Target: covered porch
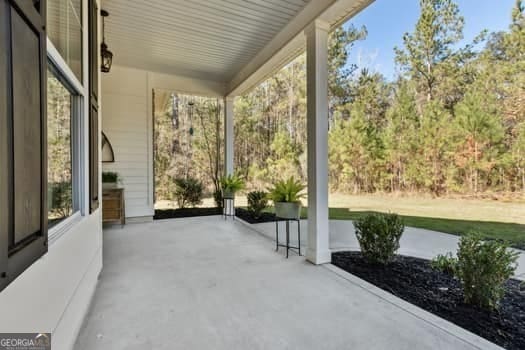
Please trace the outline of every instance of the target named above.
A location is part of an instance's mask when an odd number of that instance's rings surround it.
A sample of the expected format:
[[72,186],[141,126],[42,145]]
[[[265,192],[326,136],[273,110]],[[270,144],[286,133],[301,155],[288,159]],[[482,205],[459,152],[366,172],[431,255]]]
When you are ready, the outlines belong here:
[[313,349],[488,349],[497,347],[484,340],[373,287],[330,265],[316,266],[295,255],[286,260],[283,255],[274,252],[274,243],[264,235],[258,233],[239,221],[224,220],[218,216],[213,217],[164,220],[104,230],[104,268],[88,316],[75,345],[78,350],[99,349]]
[[150,221],[154,214],[154,124],[152,115],[156,101],[154,94],[155,89],[191,95],[219,98],[223,106],[224,143],[221,148],[222,172],[226,175],[234,173],[234,98],[248,91],[305,51],[307,59],[307,129],[308,245],[306,249],[306,259],[315,264],[330,263],[328,215],[328,39],[331,31],[367,7],[373,0],[304,1],[298,0],[256,2],[222,1],[203,2],[199,1],[154,4],[114,0],[101,3],[110,14],[106,19],[105,38],[114,53],[114,64],[109,73],[102,75],[101,87],[103,103],[102,116],[102,130],[112,143],[114,162],[103,164],[103,171],[117,172],[122,176],[127,222]]
[[[330,265],[332,252],[328,206],[328,44],[330,32],[371,4],[374,0],[32,0],[0,0],[0,49],[0,70],[5,78],[0,88],[0,267],[0,328],[7,333],[50,334],[53,349],[376,349],[496,349],[493,344]],[[223,105],[224,133],[222,174],[234,174],[234,98],[247,92],[306,51],[306,59],[308,219],[305,256],[292,255],[288,260],[274,251],[274,241],[243,223],[215,216],[154,222],[154,89],[221,99]],[[114,211],[125,214],[126,226],[103,229],[102,171],[119,172],[124,193]],[[102,146],[109,138],[113,151],[113,162],[103,164]]]

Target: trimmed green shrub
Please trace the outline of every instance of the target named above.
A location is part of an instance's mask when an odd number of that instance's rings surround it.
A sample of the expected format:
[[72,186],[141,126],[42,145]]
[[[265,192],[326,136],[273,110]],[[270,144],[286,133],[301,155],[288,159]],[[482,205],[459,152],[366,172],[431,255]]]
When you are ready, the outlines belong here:
[[452,275],[453,275],[456,269],[457,265],[457,260],[450,252],[442,256],[441,254],[440,254],[434,258],[431,262],[431,267],[436,270]]
[[483,241],[477,234],[473,234],[461,237],[459,244],[457,263],[455,274],[457,278],[461,281],[464,292],[465,302],[487,309],[492,309],[496,308],[504,294],[504,284],[508,279],[512,277],[516,268],[516,262],[519,254],[509,249],[505,244],[495,241]]
[[184,208],[187,206],[195,207],[197,205],[202,203],[203,193],[203,186],[201,182],[196,179],[192,178],[176,178],[174,181],[176,186],[174,194],[174,197],[178,204],[179,208]]
[[268,207],[268,196],[266,192],[262,191],[252,191],[247,194],[248,206],[248,210],[253,214],[255,218],[259,218],[264,209]]
[[372,263],[382,264],[386,264],[392,260],[396,252],[399,248],[399,242],[404,230],[404,226],[402,221],[397,214],[389,214],[376,213],[369,214],[355,221],[354,225],[356,230],[356,234],[362,253],[367,260]]

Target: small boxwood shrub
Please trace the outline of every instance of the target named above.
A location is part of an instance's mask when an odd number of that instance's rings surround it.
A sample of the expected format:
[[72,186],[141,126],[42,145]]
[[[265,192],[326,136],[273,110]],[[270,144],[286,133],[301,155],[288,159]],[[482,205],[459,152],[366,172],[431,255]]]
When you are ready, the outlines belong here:
[[450,252],[442,256],[441,254],[440,254],[434,258],[431,262],[431,267],[436,270],[443,272],[452,276],[455,272],[457,264],[457,259]]
[[461,237],[459,244],[457,263],[455,270],[456,277],[461,281],[464,292],[465,302],[484,308],[491,309],[497,308],[499,302],[504,294],[504,283],[513,276],[515,270],[518,253],[511,250],[504,244],[496,241],[483,241],[476,233]]
[[263,191],[252,191],[247,194],[248,205],[248,209],[252,214],[255,218],[259,218],[264,210],[268,207],[268,194]]
[[202,203],[203,193],[203,186],[201,182],[196,179],[192,178],[177,178],[174,180],[175,184],[175,188],[174,197],[178,204],[179,208],[185,208],[188,206],[194,207],[197,205]]
[[397,214],[386,214],[376,213],[370,214],[358,219],[354,224],[356,230],[356,234],[362,253],[366,259],[372,263],[385,264],[391,261],[399,247],[399,242],[404,230],[404,226],[402,221]]

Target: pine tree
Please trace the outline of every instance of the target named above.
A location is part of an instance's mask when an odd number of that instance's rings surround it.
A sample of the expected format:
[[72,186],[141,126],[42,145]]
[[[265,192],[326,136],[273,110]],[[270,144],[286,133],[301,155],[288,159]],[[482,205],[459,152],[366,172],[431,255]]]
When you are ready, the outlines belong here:
[[501,119],[497,104],[494,97],[484,91],[474,89],[467,93],[465,97],[458,105],[456,111],[456,118],[455,129],[458,139],[458,149],[456,153],[456,159],[463,164],[457,164],[459,168],[464,168],[466,172],[465,174],[470,191],[475,193],[483,189],[480,182],[480,172],[486,173],[486,177],[495,166],[498,157],[500,153],[499,144],[503,137],[503,128],[501,124]]
[[402,191],[404,190],[415,191],[414,184],[410,182],[406,175],[406,170],[409,163],[414,161],[418,154],[418,139],[417,134],[419,127],[414,93],[410,82],[404,79],[400,79],[395,85],[395,93],[392,99],[391,105],[387,112],[386,124],[384,134],[385,145],[387,161],[388,181],[388,191]]
[[405,33],[403,38],[404,49],[396,48],[396,61],[407,75],[416,82],[418,91],[427,103],[436,98],[437,90],[443,72],[448,72],[456,61],[460,51],[453,48],[463,37],[464,18],[460,16],[458,5],[451,0],[420,0],[420,16],[413,33]]
[[356,28],[352,25],[345,26],[341,26],[335,29],[330,35],[328,49],[328,71],[329,117],[330,123],[333,123],[334,116],[339,109],[350,101],[351,91],[349,84],[349,78],[358,67],[354,64],[348,64],[348,59],[352,48],[357,41],[366,39],[367,33],[366,27]]

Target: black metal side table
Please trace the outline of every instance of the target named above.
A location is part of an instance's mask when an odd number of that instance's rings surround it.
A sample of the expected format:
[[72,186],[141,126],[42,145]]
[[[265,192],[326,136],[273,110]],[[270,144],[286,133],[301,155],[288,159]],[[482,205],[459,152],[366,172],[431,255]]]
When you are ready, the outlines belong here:
[[[286,247],[286,258],[288,258],[290,249],[297,252],[300,257],[301,255],[301,240],[300,219],[289,219],[276,217],[275,221],[276,227],[276,251],[278,251],[279,247]],[[297,226],[298,246],[290,246],[290,222],[297,222]],[[284,221],[286,229],[286,244],[279,244],[279,221]]]
[[235,218],[235,211],[234,198],[223,198],[223,216],[225,220],[229,217],[232,217],[233,221]]

